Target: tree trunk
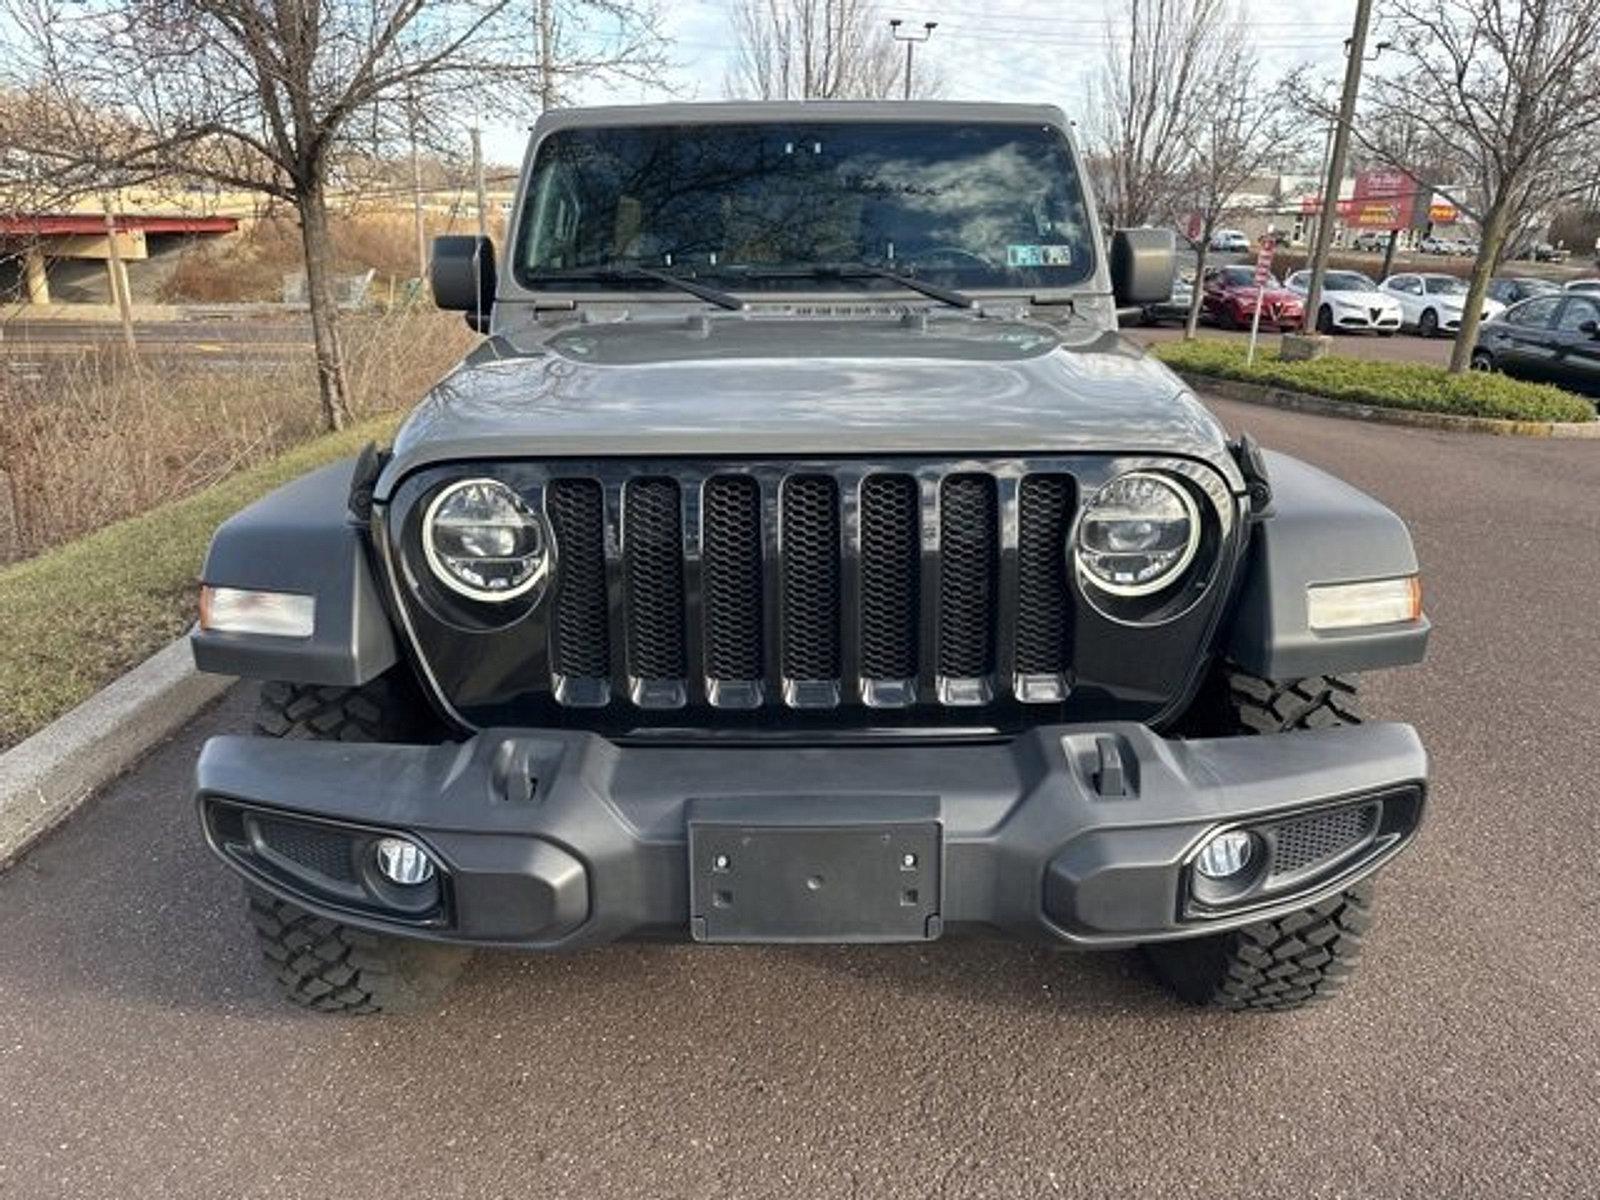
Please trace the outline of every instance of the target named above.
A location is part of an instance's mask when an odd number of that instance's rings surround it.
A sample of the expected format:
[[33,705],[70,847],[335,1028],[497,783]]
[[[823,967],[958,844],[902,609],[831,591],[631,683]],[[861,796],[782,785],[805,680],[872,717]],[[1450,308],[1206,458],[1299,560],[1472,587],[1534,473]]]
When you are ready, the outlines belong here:
[[320,186],[303,191],[297,202],[301,226],[309,305],[317,367],[320,400],[324,425],[330,432],[342,429],[351,419],[350,397],[338,326],[338,316],[332,283],[333,250],[325,196]]
[[1184,337],[1185,341],[1196,340],[1198,322],[1203,300],[1202,283],[1204,276],[1208,254],[1210,237],[1214,231],[1208,227],[1202,233],[1196,248],[1196,264],[1189,312],[1187,316]]
[[1462,374],[1469,368],[1481,322],[1484,303],[1496,263],[1510,226],[1509,188],[1502,188],[1492,204],[1482,228],[1480,250],[1474,264],[1460,325],[1452,350],[1449,369],[1451,374]]

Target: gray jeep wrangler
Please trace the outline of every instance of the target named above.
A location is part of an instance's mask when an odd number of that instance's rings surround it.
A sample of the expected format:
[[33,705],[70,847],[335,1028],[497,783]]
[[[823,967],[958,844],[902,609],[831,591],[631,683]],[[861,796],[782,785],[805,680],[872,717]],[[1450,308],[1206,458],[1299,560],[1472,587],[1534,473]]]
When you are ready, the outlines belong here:
[[1104,237],[1069,125],[1055,108],[984,104],[818,103],[589,109],[547,114],[532,136],[501,268],[488,241],[446,237],[435,247],[433,294],[488,336],[410,415],[392,445],[297,480],[223,524],[208,554],[195,654],[201,668],[262,680],[256,735],[213,738],[197,763],[197,812],[210,847],[242,878],[259,941],[290,998],[317,1009],[364,1012],[428,1002],[478,947],[553,950],[663,934],[714,943],[921,942],[969,925],[1086,948],[1141,947],[1157,975],[1190,1002],[1279,1010],[1328,995],[1348,973],[1368,918],[1370,877],[1412,840],[1422,815],[1427,760],[1410,726],[1357,721],[1357,673],[1421,660],[1428,635],[1411,538],[1390,510],[1314,468],[1229,436],[1189,389],[1117,333],[1117,313],[1167,298],[1175,265],[1170,234],[1136,229]]

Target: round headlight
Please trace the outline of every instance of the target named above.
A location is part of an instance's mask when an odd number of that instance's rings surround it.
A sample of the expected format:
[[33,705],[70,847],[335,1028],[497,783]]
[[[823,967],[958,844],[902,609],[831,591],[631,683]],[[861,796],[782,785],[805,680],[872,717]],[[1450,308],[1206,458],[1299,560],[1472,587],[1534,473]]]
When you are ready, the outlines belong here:
[[426,560],[438,580],[451,589],[475,600],[494,603],[507,601],[525,594],[542,583],[549,572],[549,552],[543,522],[508,485],[494,479],[471,479],[448,486],[431,503],[423,521],[422,536]]
[[1194,558],[1201,535],[1199,516],[1194,500],[1183,486],[1161,475],[1148,472],[1130,472],[1101,487],[1087,505],[1079,521],[1076,560],[1083,575],[1099,589],[1116,596],[1143,596],[1157,591],[1174,581]]

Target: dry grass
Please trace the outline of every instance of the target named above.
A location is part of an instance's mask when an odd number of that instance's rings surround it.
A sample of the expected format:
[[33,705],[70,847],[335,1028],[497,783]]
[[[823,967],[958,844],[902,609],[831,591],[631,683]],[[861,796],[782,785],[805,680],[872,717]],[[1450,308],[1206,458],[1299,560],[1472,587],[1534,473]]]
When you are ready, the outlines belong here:
[[[132,365],[120,355],[96,355],[50,363],[40,378],[15,381],[0,390],[0,471],[10,477],[23,556],[33,555],[112,523],[192,493],[276,456],[320,433],[315,378],[309,348],[291,347],[292,360],[228,365],[194,357],[154,359]],[[431,313],[355,319],[346,323],[346,347],[359,417],[368,417],[407,408],[459,358],[474,338],[456,315]]]
[[[183,254],[162,284],[157,298],[164,303],[223,303],[280,300],[284,278],[302,270],[303,259],[299,225],[292,217],[270,216],[257,221],[238,237],[198,244]],[[333,216],[331,223],[335,249],[334,270],[342,275],[374,270],[373,299],[381,302],[392,286],[418,275],[418,256],[413,220],[408,212],[367,212]],[[433,212],[424,218],[426,236],[476,231]]]

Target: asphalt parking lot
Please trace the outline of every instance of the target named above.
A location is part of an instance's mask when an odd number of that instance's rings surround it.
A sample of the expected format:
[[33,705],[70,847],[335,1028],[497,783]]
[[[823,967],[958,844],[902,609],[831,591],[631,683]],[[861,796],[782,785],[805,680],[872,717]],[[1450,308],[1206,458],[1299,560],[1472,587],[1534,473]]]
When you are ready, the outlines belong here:
[[950,939],[925,948],[723,949],[638,944],[549,959],[488,956],[436,1014],[406,1019],[330,1020],[283,1008],[255,969],[233,882],[202,850],[184,792],[199,741],[245,723],[248,698],[236,692],[0,878],[0,1197],[729,1196],[1593,1197],[1600,1189],[1600,724],[1594,719],[1600,647],[1592,600],[1600,585],[1600,456],[1595,445],[1416,432],[1220,403],[1224,419],[1367,487],[1414,523],[1437,634],[1428,666],[1371,680],[1368,710],[1418,723],[1435,759],[1431,813],[1420,843],[1385,874],[1366,968],[1337,1004],[1294,1015],[1248,1019],[1181,1009],[1159,992],[1133,954],[1078,956],[1004,942]]

